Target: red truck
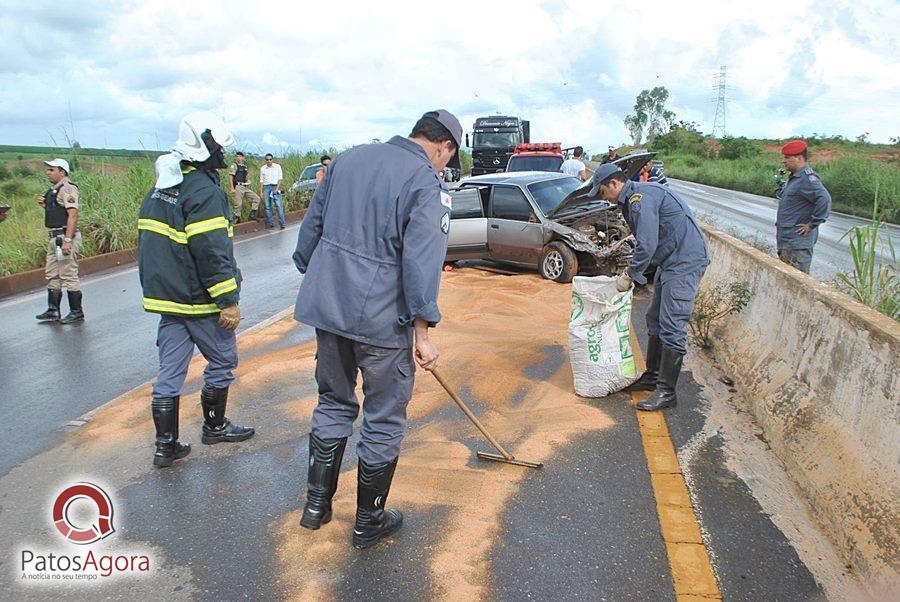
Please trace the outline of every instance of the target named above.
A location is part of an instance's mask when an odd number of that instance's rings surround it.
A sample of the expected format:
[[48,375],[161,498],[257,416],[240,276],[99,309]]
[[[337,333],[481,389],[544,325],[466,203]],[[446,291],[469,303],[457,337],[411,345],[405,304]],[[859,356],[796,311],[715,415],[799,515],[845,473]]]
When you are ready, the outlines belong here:
[[522,171],[537,171],[558,172],[564,160],[563,150],[560,142],[550,143],[520,143],[515,146],[514,154],[510,157],[506,170],[507,172]]

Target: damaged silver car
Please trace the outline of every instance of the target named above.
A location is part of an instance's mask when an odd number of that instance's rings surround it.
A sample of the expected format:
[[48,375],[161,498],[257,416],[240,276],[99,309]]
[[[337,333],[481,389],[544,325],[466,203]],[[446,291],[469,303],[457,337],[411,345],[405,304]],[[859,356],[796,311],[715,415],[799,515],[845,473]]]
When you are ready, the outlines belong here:
[[[550,172],[510,172],[484,175],[465,179],[451,192],[452,206],[447,262],[468,259],[486,259],[500,263],[537,269],[544,278],[560,282],[570,282],[575,275],[614,275],[621,272],[631,259],[634,251],[634,238],[616,206],[597,197],[588,197],[590,182],[582,183],[578,178]],[[634,153],[616,161],[630,179],[655,153]]]

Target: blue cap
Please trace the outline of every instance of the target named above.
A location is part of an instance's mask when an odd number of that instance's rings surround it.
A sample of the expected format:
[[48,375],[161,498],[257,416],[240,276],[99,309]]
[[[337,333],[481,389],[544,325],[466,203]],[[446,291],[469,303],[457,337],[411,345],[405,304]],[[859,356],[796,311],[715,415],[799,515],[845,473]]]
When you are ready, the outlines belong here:
[[601,184],[615,174],[623,174],[624,172],[616,165],[612,163],[606,163],[598,167],[592,179],[592,186],[588,194],[589,197],[597,196]]

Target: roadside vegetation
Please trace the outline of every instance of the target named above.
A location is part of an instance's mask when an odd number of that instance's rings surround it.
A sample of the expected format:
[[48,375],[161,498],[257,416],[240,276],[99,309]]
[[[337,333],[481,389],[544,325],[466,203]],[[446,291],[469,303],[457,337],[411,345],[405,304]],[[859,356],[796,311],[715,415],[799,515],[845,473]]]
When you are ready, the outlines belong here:
[[[872,224],[867,226],[853,226],[844,236],[849,239],[850,251],[854,268],[849,274],[842,272],[838,274],[836,279],[838,287],[862,303],[871,307],[895,320],[900,320],[900,278],[897,273],[895,247],[889,231],[882,231],[883,222],[877,218],[878,199],[876,195],[873,213]],[[878,250],[889,251],[891,259],[891,264],[880,264],[877,260]]]
[[[72,181],[78,185],[82,196],[79,224],[84,240],[83,257],[135,247],[137,238],[137,217],[140,203],[155,181],[154,162],[159,152],[127,151],[135,154],[106,157],[96,154],[85,155],[80,148],[41,150],[40,154],[28,154],[26,147],[0,147],[0,205],[11,205],[8,219],[0,225],[0,277],[43,266],[47,243],[46,231],[43,225],[44,211],[36,202],[37,197],[49,188],[42,161],[57,156],[66,157],[73,169]],[[287,190],[306,166],[317,162],[323,152],[335,157],[339,151],[331,149],[300,154],[294,153],[277,159],[283,168]],[[288,192],[285,198],[285,211],[294,211],[304,208],[312,197],[310,191]],[[263,161],[261,157],[247,156],[255,190],[258,185],[258,170]],[[222,170],[222,186],[228,193],[227,170]],[[245,219],[251,208],[245,200],[243,210]]]
[[747,282],[727,281],[717,281],[703,287],[696,296],[691,317],[688,324],[691,338],[699,347],[706,349],[712,348],[714,343],[710,332],[714,326],[728,316],[742,311],[746,308],[753,296],[753,292]]
[[[644,90],[637,95],[632,113],[622,120],[631,135],[632,145],[618,149],[621,156],[642,145],[659,153],[658,158],[664,162],[666,176],[729,189],[773,197],[778,170],[782,167],[780,149],[787,140],[766,139],[758,140],[729,136],[718,138],[702,133],[696,123],[677,120],[676,114],[665,106],[670,94],[664,86]],[[889,139],[891,144],[873,144],[868,141],[869,135],[866,131],[853,140],[837,135],[832,136],[816,133],[801,137],[809,144],[811,164],[832,196],[833,210],[862,217],[871,217],[876,189],[880,192],[880,219],[893,224],[900,223],[900,136]]]
[[[670,177],[772,197],[776,186],[775,178],[781,166],[780,146],[787,140],[751,140],[743,137],[715,139],[700,133],[695,124],[683,123],[673,126],[669,132],[656,137],[650,146],[665,163],[665,172]],[[810,146],[810,162],[833,197],[833,210],[863,217],[871,217],[876,188],[883,200],[879,218],[891,223],[900,223],[900,144],[878,145],[861,142],[851,142],[835,137],[823,138],[806,138]]]

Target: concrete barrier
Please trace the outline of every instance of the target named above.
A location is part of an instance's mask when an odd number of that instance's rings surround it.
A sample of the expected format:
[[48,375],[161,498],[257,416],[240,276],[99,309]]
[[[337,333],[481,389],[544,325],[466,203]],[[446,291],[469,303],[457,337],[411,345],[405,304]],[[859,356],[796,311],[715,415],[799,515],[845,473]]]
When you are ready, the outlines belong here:
[[[79,275],[84,276],[133,263],[137,261],[137,247],[126,249],[79,259]],[[45,275],[43,267],[33,270],[25,271],[0,278],[0,298],[26,291],[45,287]],[[264,221],[254,221],[237,224],[234,228],[235,237],[252,233],[264,229]],[[292,212],[286,212],[284,221],[289,222],[301,220],[306,212],[306,208]]]
[[874,589],[897,586],[900,569],[900,324],[731,236],[704,226],[709,242],[712,262],[704,278],[704,287],[718,280],[747,282],[755,293],[748,307],[715,329],[715,353],[748,401],[772,449],[778,455],[824,527],[855,571]]

